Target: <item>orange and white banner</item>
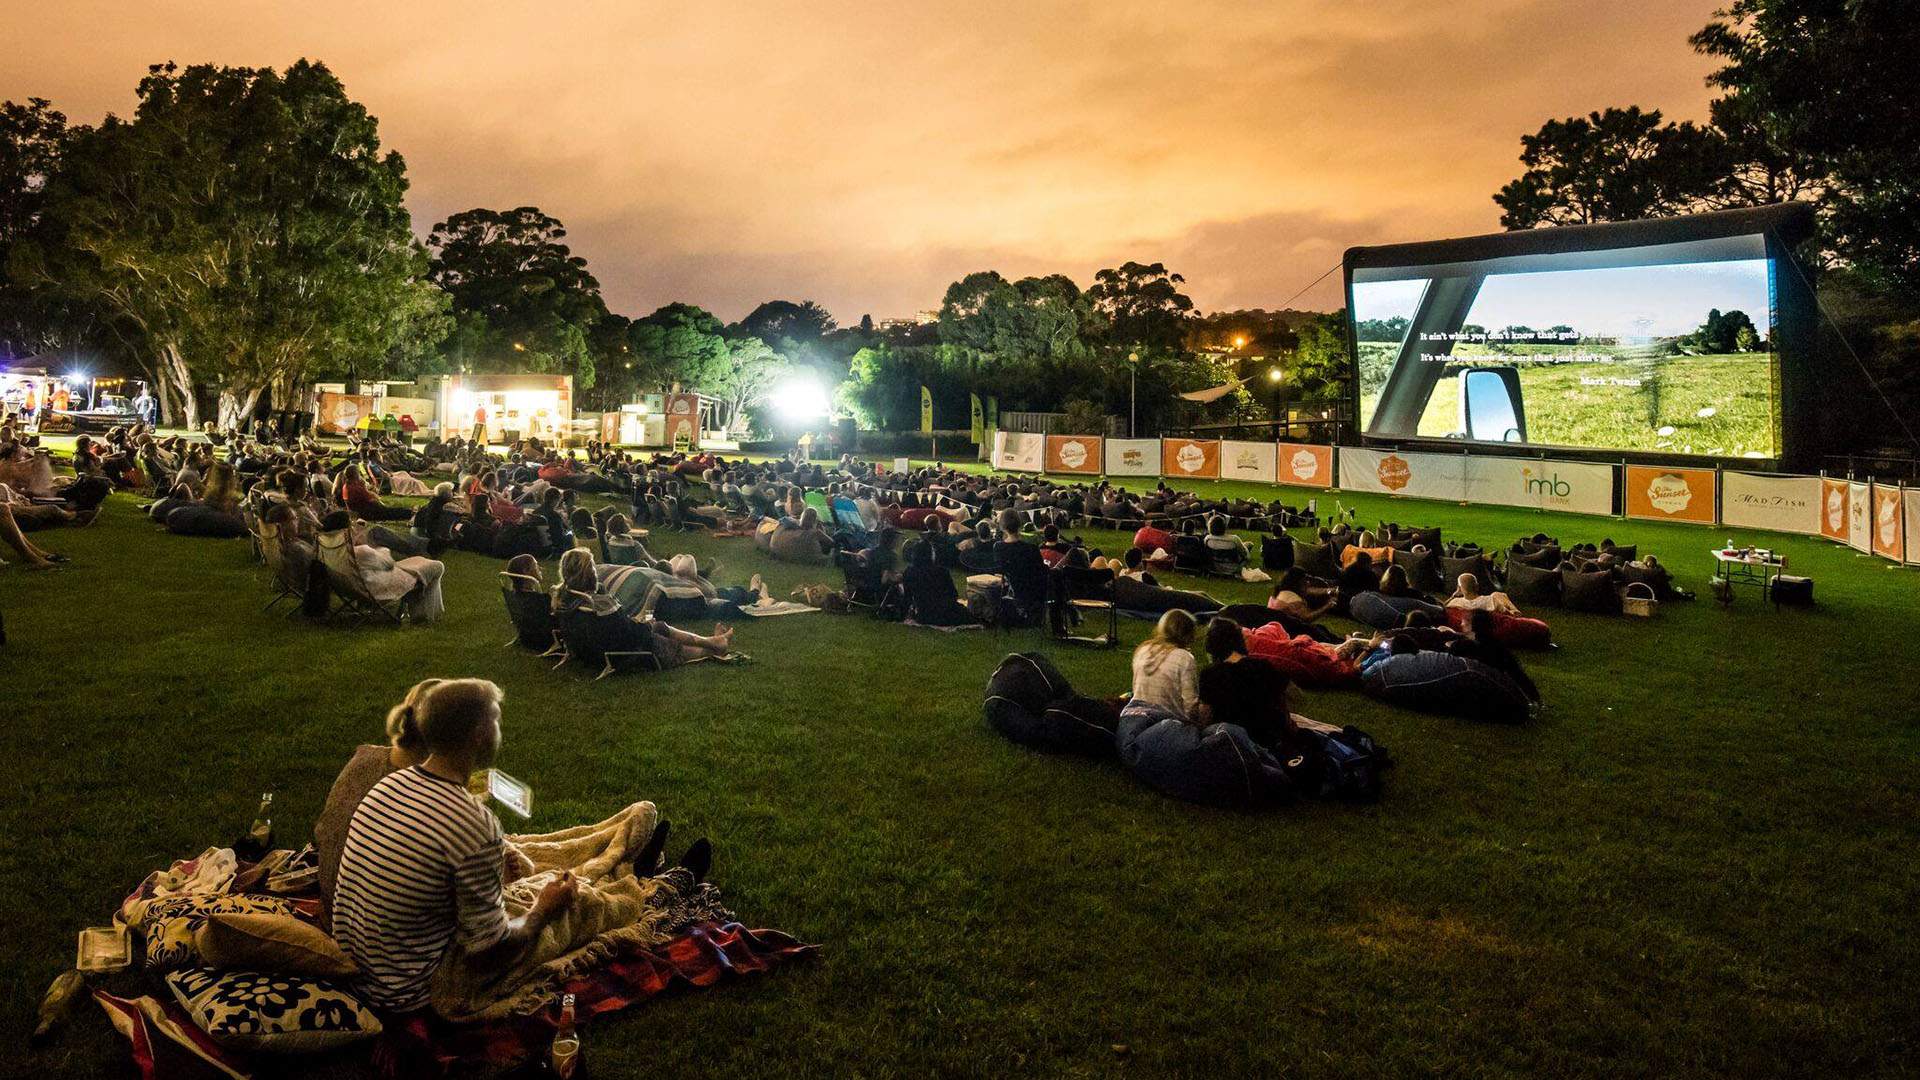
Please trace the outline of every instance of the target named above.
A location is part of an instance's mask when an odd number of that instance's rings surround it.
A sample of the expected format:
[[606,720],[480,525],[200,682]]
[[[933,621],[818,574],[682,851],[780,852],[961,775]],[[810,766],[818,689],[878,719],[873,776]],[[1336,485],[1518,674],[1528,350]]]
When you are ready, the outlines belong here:
[[1874,554],[1899,562],[1905,559],[1905,536],[1901,488],[1874,483],[1871,490],[1871,547]]
[[1104,440],[1104,472],[1110,476],[1156,476],[1160,475],[1161,444],[1158,439],[1109,439]]
[[357,429],[363,419],[373,414],[373,400],[371,395],[362,394],[352,395],[328,392],[322,392],[317,395],[315,427],[322,434],[342,434]]
[[1913,538],[1920,537],[1920,488],[1908,488],[1903,491],[1904,510],[1903,515],[1903,530],[1906,541],[1905,561],[1910,564],[1920,564],[1920,543],[1914,542]]
[[1730,526],[1813,535],[1822,534],[1823,481],[1817,477],[1750,473],[1727,471],[1721,474],[1721,522]]
[[1047,435],[1045,439],[1045,471],[1049,473],[1100,474],[1102,467],[1102,438],[1092,436],[1069,436]]
[[1849,505],[1849,486],[1846,481],[1822,477],[1820,533],[1823,537],[1843,543],[1848,541],[1850,520]]
[[1713,469],[1673,468],[1628,465],[1625,470],[1625,513],[1627,517],[1663,521],[1678,521],[1712,525],[1716,519],[1716,473]]
[[1848,484],[1848,515],[1849,521],[1847,542],[1850,547],[1862,552],[1871,552],[1873,540],[1871,518],[1871,485],[1863,482],[1853,482]]
[[1282,484],[1324,488],[1333,487],[1335,472],[1333,447],[1324,445],[1282,443],[1277,445],[1277,481]]
[[1457,454],[1380,451],[1342,447],[1338,457],[1340,488],[1358,491],[1473,503],[1518,506],[1602,515],[1612,514],[1615,467],[1605,464],[1525,458],[1475,457]]
[[997,469],[1011,471],[1042,472],[1045,453],[1045,436],[1040,434],[1002,431],[996,431],[994,435],[993,465]]
[[1276,477],[1276,444],[1269,442],[1256,442],[1225,440],[1220,443],[1219,475],[1220,479],[1237,480],[1273,484]]
[[1214,479],[1219,476],[1220,444],[1217,440],[1167,439],[1162,440],[1161,466],[1163,476],[1185,479]]

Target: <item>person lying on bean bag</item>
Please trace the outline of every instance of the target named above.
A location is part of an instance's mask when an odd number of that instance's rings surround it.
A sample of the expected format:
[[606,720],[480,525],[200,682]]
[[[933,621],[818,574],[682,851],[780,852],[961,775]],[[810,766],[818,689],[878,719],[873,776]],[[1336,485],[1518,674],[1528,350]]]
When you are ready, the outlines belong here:
[[[1502,617],[1488,611],[1472,611],[1456,635],[1444,643],[1443,648],[1450,653],[1481,663],[1507,677],[1536,707],[1541,699],[1539,689],[1498,634],[1496,620]],[[1515,620],[1528,623],[1534,620]]]
[[1403,596],[1389,596],[1379,591],[1370,591],[1357,594],[1349,600],[1348,613],[1356,621],[1378,630],[1391,630],[1405,625],[1408,615],[1414,612],[1423,612],[1436,622],[1444,618],[1444,609],[1415,597]]
[[1341,656],[1338,647],[1303,634],[1293,635],[1279,622],[1244,631],[1248,653],[1266,660],[1297,684],[1310,689],[1333,689],[1357,687],[1360,681],[1358,662]]
[[[1469,623],[1477,615],[1486,615],[1488,631],[1497,641],[1510,648],[1544,649],[1551,646],[1551,628],[1542,620],[1511,613],[1492,607],[1481,607],[1460,603],[1457,593],[1456,598],[1449,601],[1445,610],[1446,623],[1455,631],[1464,633]],[[1489,594],[1504,598],[1504,594]]]
[[1113,596],[1115,606],[1123,612],[1150,615],[1156,615],[1173,610],[1183,610],[1196,615],[1218,611],[1223,606],[1220,601],[1204,593],[1179,590],[1147,584],[1126,578],[1117,578],[1114,583]]
[[1144,555],[1151,557],[1155,551],[1171,552],[1175,545],[1175,536],[1167,530],[1151,526],[1144,526],[1136,531],[1133,538],[1133,547],[1142,551]]
[[1362,661],[1362,690],[1379,700],[1415,710],[1495,722],[1520,723],[1530,716],[1530,699],[1509,677],[1477,660],[1445,651],[1421,649],[1409,634],[1396,634]]

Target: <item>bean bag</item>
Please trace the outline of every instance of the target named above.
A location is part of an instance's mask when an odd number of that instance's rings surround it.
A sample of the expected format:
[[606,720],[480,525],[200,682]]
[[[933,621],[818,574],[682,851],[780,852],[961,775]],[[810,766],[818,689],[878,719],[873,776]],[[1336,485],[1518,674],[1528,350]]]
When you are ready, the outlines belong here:
[[1072,687],[1044,655],[1027,653],[1008,655],[989,678],[983,708],[988,726],[1017,744],[1044,751],[1077,753],[1093,756],[1112,756],[1119,713],[1110,704],[1072,693]]
[[1558,606],[1560,602],[1562,582],[1560,572],[1552,569],[1541,569],[1524,562],[1510,560],[1507,567],[1506,591],[1517,606]]
[[1390,554],[1391,565],[1403,567],[1413,588],[1423,592],[1436,593],[1450,590],[1441,580],[1438,557],[1433,548],[1429,547],[1424,550],[1418,551],[1394,549]]
[[168,531],[177,535],[219,538],[237,538],[247,535],[246,523],[239,511],[223,512],[201,504],[190,504],[176,508],[167,514],[165,522]]
[[1560,574],[1562,585],[1562,605],[1570,610],[1599,614],[1618,614],[1621,609],[1619,597],[1613,586],[1612,575],[1606,570],[1587,572],[1563,569]]
[[1202,537],[1190,534],[1184,534],[1175,538],[1172,550],[1177,568],[1198,572],[1205,572],[1212,564],[1212,557]]
[[1295,683],[1310,689],[1356,687],[1359,683],[1358,664],[1337,659],[1334,647],[1306,635],[1290,635],[1286,627],[1277,622],[1248,631],[1245,635],[1248,655],[1265,659]]
[[1113,595],[1115,606],[1124,611],[1156,616],[1170,610],[1180,609],[1198,615],[1218,611],[1222,606],[1219,601],[1203,593],[1183,591],[1152,585],[1126,578],[1119,578],[1114,582]]
[[1392,630],[1405,625],[1406,615],[1414,611],[1427,611],[1437,623],[1444,621],[1444,610],[1436,605],[1411,597],[1390,597],[1376,591],[1358,593],[1349,600],[1348,614],[1356,621],[1378,630]]
[[1362,679],[1362,688],[1369,696],[1401,707],[1471,719],[1511,723],[1522,723],[1528,716],[1528,699],[1508,677],[1477,661],[1433,649],[1414,653],[1388,657],[1376,663]]
[[1628,584],[1640,583],[1652,588],[1657,599],[1664,602],[1674,598],[1677,594],[1672,583],[1672,576],[1664,565],[1650,567],[1629,563],[1620,567],[1621,579]]
[[1405,530],[1401,536],[1412,541],[1414,546],[1425,546],[1431,551],[1437,552],[1442,550],[1441,543],[1442,530],[1439,526],[1430,528]]
[[1139,780],[1162,793],[1186,801],[1228,809],[1251,809],[1283,803],[1291,799],[1292,787],[1279,761],[1268,751],[1256,745],[1241,726],[1221,722],[1203,728],[1188,724],[1155,706],[1133,701],[1121,713],[1115,741],[1122,761]]
[[763,518],[755,528],[753,542],[756,548],[764,553],[771,554],[771,541],[774,534],[778,529],[778,521],[772,518]]
[[[1551,629],[1543,620],[1489,611],[1494,639],[1510,648],[1545,649],[1551,645]],[[1469,609],[1449,606],[1446,610],[1447,624],[1455,630],[1464,633],[1472,613]]]
[[1287,570],[1294,565],[1295,548],[1293,539],[1286,536],[1269,536],[1261,539],[1261,564],[1263,569],[1270,572]]
[[1520,563],[1542,569],[1555,569],[1564,558],[1561,548],[1557,545],[1538,546],[1527,544],[1516,544],[1509,554],[1509,565]]
[[1330,543],[1308,544],[1295,540],[1293,560],[1295,566],[1310,575],[1324,579],[1332,579],[1338,577],[1338,569],[1333,548]]
[[1485,556],[1476,551],[1472,555],[1451,557],[1442,555],[1439,560],[1444,584],[1438,591],[1451,593],[1457,585],[1460,574],[1473,574],[1483,591],[1495,588],[1498,584],[1492,565]]
[[1637,560],[1637,544],[1632,545],[1605,547],[1600,549],[1601,553],[1613,555],[1618,562],[1625,563]]
[[820,541],[821,533],[798,528],[777,528],[768,539],[768,551],[775,560],[802,564],[825,565],[831,562],[830,553]]
[[1359,553],[1364,552],[1370,557],[1371,563],[1377,570],[1386,567],[1392,549],[1386,546],[1370,547],[1361,547],[1356,544],[1347,546],[1340,554],[1340,565],[1343,569],[1353,564]]
[[1156,550],[1174,551],[1175,536],[1167,530],[1151,526],[1143,526],[1135,532],[1133,539],[1133,547],[1140,549],[1146,554],[1150,555]]

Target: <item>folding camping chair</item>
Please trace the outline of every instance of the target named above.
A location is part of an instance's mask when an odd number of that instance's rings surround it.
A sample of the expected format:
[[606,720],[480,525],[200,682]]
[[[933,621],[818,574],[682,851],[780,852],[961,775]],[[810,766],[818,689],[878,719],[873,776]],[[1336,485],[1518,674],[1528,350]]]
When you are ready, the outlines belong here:
[[[1117,606],[1114,599],[1115,572],[1110,569],[1062,566],[1051,571],[1054,585],[1051,601],[1050,622],[1054,636],[1059,640],[1110,648],[1119,645]],[[1072,634],[1072,620],[1080,611],[1106,611],[1108,627],[1105,635],[1096,637]]]
[[[530,649],[542,649],[538,656],[545,657],[558,655],[564,664],[566,650],[555,625],[549,597],[537,589],[538,581],[534,576],[501,571],[503,602],[516,635],[502,647],[521,646]],[[533,584],[537,587],[531,591],[514,587],[521,582]]]
[[357,616],[356,626],[377,617],[399,626],[403,621],[406,603],[413,593],[387,602],[375,598],[353,553],[350,528],[320,534],[319,540],[319,556],[326,569],[329,583],[342,602],[342,612]]
[[262,558],[269,571],[269,587],[274,594],[263,610],[271,611],[283,600],[292,599],[296,604],[289,615],[299,612],[299,602],[305,598],[306,584],[305,566],[295,567],[287,556],[278,525],[263,522],[253,534]]
[[[596,664],[600,665],[595,682],[619,671],[638,670],[658,671],[661,665],[649,646],[639,649],[610,649],[604,637],[601,617],[595,614],[590,605],[582,605],[559,615],[557,632],[564,645],[563,665],[568,659],[576,659],[591,667]],[[576,597],[587,598],[590,594],[569,590]]]

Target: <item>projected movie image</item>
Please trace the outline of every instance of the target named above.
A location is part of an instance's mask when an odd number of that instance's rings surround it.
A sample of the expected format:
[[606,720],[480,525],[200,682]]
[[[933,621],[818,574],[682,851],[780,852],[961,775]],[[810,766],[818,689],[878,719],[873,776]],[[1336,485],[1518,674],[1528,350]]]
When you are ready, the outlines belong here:
[[1353,305],[1362,428],[1375,437],[1452,439],[1673,454],[1771,458],[1779,456],[1779,425],[1771,341],[1769,261],[1757,256],[1709,261],[1532,270],[1556,257],[1498,261],[1530,268],[1503,273],[1482,264],[1463,273],[1443,268],[1375,272],[1385,280],[1353,280]]

